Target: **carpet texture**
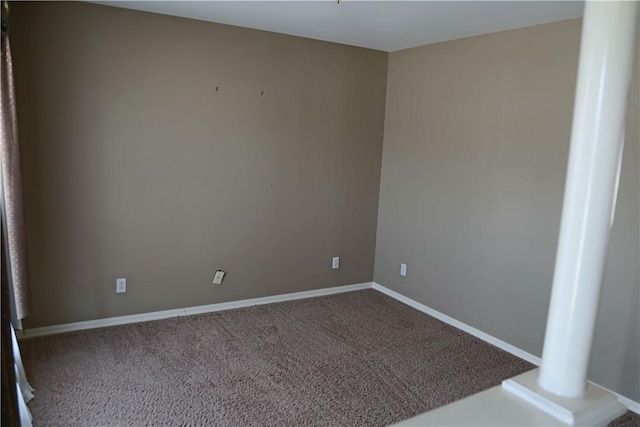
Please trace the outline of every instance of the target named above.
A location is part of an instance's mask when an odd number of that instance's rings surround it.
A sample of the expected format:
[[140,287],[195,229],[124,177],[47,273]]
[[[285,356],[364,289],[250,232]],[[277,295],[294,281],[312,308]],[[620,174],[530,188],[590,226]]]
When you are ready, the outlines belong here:
[[76,332],[20,341],[26,369],[37,396],[30,404],[36,426],[167,426],[179,425],[246,426],[280,425],[383,426],[402,420],[499,384],[502,380],[533,368],[531,364],[373,290],[367,290],[329,296],[253,307],[208,314]]
[[628,410],[624,415],[613,421],[607,427],[640,427],[640,415],[632,412]]

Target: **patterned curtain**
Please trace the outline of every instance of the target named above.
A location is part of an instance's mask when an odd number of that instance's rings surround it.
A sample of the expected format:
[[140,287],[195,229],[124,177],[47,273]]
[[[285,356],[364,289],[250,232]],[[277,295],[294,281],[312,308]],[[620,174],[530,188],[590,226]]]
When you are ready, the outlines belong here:
[[[5,239],[2,244],[6,246],[8,277],[13,296],[16,319],[22,319],[29,314],[31,306],[26,239],[23,192],[15,99],[11,54],[9,39],[5,26],[3,24],[2,39],[1,89],[0,125],[2,184],[2,211],[6,234]],[[3,2],[3,9],[9,7]]]
[[[26,403],[33,398],[33,389],[28,383],[24,370],[18,345],[13,327],[7,323],[6,308],[6,297],[8,293],[14,298],[8,298],[12,303],[13,313],[17,319],[13,322],[21,327],[20,320],[27,316],[30,310],[30,298],[23,193],[14,86],[11,53],[8,32],[8,20],[9,6],[6,0],[2,4],[2,52],[0,76],[1,84],[0,101],[0,118],[1,186],[2,236],[3,302],[2,342],[3,394],[11,388],[11,396],[15,398],[3,403],[10,403],[12,410],[6,414],[3,407],[3,424],[16,425],[15,409],[17,409],[20,427],[32,427],[32,417]],[[12,350],[12,355],[6,353],[7,348]],[[10,369],[12,375],[5,376]]]

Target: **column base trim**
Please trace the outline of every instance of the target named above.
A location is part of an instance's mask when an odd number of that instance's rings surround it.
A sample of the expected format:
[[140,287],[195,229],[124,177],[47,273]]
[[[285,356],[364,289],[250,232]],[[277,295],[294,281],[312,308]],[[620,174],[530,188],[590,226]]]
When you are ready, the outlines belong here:
[[540,369],[535,369],[503,381],[502,385],[503,389],[515,395],[564,423],[570,425],[587,425],[591,426],[604,425],[625,413],[626,407],[619,402],[614,394],[588,381],[584,398],[564,398],[547,391],[540,386],[537,381]]

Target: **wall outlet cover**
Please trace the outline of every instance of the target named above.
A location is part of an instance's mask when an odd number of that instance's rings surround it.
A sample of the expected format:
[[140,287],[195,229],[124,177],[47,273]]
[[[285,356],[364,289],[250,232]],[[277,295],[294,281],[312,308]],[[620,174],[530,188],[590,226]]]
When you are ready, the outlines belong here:
[[403,276],[407,276],[407,265],[403,263],[401,263],[400,268],[400,274]]
[[332,260],[332,269],[338,269],[339,267],[340,262],[340,258],[338,257],[333,257]]
[[225,274],[225,272],[221,270],[217,270],[214,275],[213,284],[221,284]]
[[120,278],[116,279],[116,293],[125,293],[126,291],[126,278]]

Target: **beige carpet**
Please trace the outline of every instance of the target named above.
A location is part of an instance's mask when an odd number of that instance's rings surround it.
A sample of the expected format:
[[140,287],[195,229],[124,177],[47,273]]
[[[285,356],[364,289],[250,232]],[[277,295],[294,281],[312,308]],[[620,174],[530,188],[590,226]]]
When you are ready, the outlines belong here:
[[21,342],[26,368],[37,397],[30,404],[36,426],[157,426],[192,425],[229,426],[290,426],[309,425],[342,426],[382,426],[402,420],[498,384],[504,379],[530,369],[533,365],[372,290],[337,295],[179,318],[29,339]]

